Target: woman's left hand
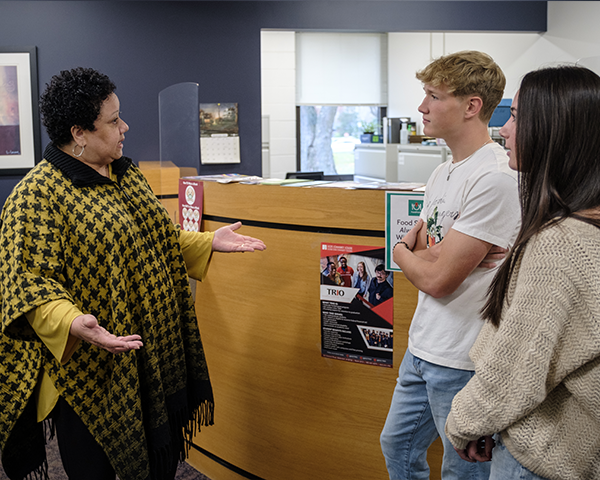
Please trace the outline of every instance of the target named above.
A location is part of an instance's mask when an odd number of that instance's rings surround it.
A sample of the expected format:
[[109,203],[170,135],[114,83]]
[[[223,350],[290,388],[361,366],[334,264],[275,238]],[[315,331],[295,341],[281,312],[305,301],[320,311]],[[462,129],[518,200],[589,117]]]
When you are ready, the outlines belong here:
[[491,436],[485,436],[479,438],[479,439],[468,443],[465,449],[460,450],[455,447],[455,449],[459,456],[464,460],[472,463],[477,462],[487,462],[492,460],[492,450],[495,446],[495,442]]
[[131,350],[137,350],[144,347],[140,336],[136,334],[132,335],[118,337],[99,325],[97,318],[90,314],[84,314],[76,317],[73,321],[70,328],[70,334],[77,338],[88,342],[96,346],[115,354],[125,353]]
[[227,253],[232,252],[253,252],[257,250],[261,251],[266,249],[265,245],[261,240],[251,237],[238,234],[234,232],[242,226],[242,222],[236,222],[236,223],[223,227],[222,227],[215,231],[212,246],[213,251],[218,252],[223,252]]

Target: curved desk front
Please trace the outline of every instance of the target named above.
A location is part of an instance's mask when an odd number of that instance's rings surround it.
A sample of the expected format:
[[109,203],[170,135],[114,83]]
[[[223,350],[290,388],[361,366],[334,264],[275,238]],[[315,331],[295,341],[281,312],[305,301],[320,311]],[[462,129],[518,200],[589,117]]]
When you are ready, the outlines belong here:
[[[394,367],[386,368],[321,357],[319,263],[321,242],[363,245],[384,246],[385,193],[381,191],[246,185],[204,182],[203,230],[213,230],[240,219],[244,224],[241,233],[260,238],[267,244],[267,251],[248,254],[215,254],[206,280],[196,286],[197,313],[215,395],[215,424],[196,434],[188,463],[213,480],[265,479],[270,480],[384,480],[388,477],[379,444],[379,435],[385,421],[401,360],[407,345],[407,331],[417,300],[417,290],[398,272],[394,279]],[[432,479],[439,478],[442,445],[436,442],[429,451]]]

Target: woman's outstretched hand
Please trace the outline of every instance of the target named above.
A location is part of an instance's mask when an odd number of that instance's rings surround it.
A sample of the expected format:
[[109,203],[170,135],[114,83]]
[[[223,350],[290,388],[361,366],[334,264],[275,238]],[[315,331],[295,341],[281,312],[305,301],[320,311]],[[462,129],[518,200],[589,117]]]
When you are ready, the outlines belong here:
[[131,350],[136,350],[141,348],[143,344],[139,335],[134,335],[119,337],[110,333],[105,329],[99,325],[95,316],[88,314],[77,316],[73,321],[70,328],[70,333],[77,338],[81,339],[115,354],[125,353]]
[[236,222],[236,223],[222,227],[215,231],[212,246],[213,251],[218,252],[223,252],[227,253],[234,252],[253,252],[257,250],[261,251],[266,249],[265,245],[261,240],[251,237],[238,234],[234,232],[242,226],[242,222]]

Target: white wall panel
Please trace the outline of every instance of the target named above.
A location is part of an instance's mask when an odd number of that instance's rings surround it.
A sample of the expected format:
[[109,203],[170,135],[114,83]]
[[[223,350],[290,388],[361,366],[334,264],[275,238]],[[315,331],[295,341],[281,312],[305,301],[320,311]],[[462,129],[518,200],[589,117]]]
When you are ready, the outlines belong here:
[[295,52],[295,33],[279,31],[261,31],[261,89],[262,115],[269,115],[270,142],[268,146],[269,150],[269,162],[263,162],[263,177],[280,177],[288,171],[296,171],[295,97],[296,93]]
[[[512,98],[524,74],[533,69],[559,63],[574,62],[579,59],[600,54],[600,1],[549,1],[548,6],[548,31],[542,34],[520,33],[494,33],[392,32],[388,34],[388,117],[409,116],[419,124],[420,133],[422,129],[418,109],[423,97],[422,87],[415,77],[415,73],[429,63],[432,59],[444,54],[467,49],[482,50],[491,55],[503,70],[507,78],[504,98]],[[273,37],[271,51],[284,51],[295,58],[293,47],[293,32],[262,32],[284,34],[279,37]],[[266,76],[263,70],[263,83],[272,82],[272,77],[278,77],[279,85],[295,85],[295,77],[290,79],[291,70],[271,64],[273,69]],[[282,104],[267,106],[269,95],[268,89],[263,89],[263,114],[266,108],[278,108],[278,114],[295,123],[295,109],[285,109]],[[271,160],[272,171],[290,171],[285,167],[277,167],[277,160]],[[291,106],[295,106],[295,98],[290,101]],[[282,59],[281,66],[288,65]],[[287,153],[295,156],[295,151]],[[282,103],[284,98],[277,97]]]

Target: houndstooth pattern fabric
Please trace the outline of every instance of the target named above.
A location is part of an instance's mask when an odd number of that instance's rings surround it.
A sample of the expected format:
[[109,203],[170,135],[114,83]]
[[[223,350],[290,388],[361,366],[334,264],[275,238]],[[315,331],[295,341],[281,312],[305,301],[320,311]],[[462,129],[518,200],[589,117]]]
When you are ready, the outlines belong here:
[[[0,445],[3,449],[16,420],[24,410],[41,368],[46,369],[59,392],[74,409],[108,455],[121,480],[148,479],[152,465],[152,478],[160,478],[160,456],[185,449],[182,429],[191,430],[190,422],[196,421],[196,425],[212,423],[212,394],[186,270],[178,240],[178,231],[136,167],[125,157],[113,163],[113,170],[119,177],[118,183],[112,182],[84,165],[50,146],[44,155],[52,161],[45,160],[35,167],[16,188],[5,204],[0,235],[0,290],[2,297],[2,326],[4,334],[0,339],[0,349],[12,348],[13,355],[0,365]],[[23,316],[28,311],[54,299],[69,299],[83,312],[95,315],[101,326],[118,336],[139,334],[144,344],[142,349],[118,356],[82,341],[68,363],[61,365],[38,339]]]

